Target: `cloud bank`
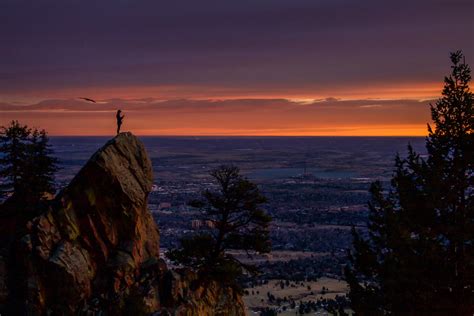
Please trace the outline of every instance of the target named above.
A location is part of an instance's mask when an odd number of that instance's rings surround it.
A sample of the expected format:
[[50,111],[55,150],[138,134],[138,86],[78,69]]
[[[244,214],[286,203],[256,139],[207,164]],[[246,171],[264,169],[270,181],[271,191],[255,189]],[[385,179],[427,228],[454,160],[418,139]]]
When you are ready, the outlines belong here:
[[0,103],[1,124],[5,126],[11,119],[17,119],[30,125],[44,128],[54,135],[111,135],[114,130],[116,109],[122,109],[126,116],[124,128],[140,135],[328,135],[424,135],[429,117],[429,100],[420,101],[407,99],[391,100],[376,99],[342,100],[329,98],[320,100],[255,99],[205,100],[194,100],[190,99],[168,100],[145,99],[127,100],[120,99],[102,100],[95,104],[76,99],[56,100],[46,100],[30,105]]
[[128,0],[44,0],[40,1],[4,0],[0,2],[0,36],[2,43],[0,50],[0,95],[19,96],[25,94],[38,95],[45,91],[92,88],[99,90],[109,87],[138,87],[210,86],[225,90],[287,91],[309,86],[315,91],[337,88],[343,90],[350,86],[378,87],[382,83],[431,83],[439,81],[446,72],[449,51],[463,49],[469,61],[474,55],[472,16],[474,2],[467,0],[405,0],[391,1],[369,0],[258,0],[225,1],[207,0],[194,1]]

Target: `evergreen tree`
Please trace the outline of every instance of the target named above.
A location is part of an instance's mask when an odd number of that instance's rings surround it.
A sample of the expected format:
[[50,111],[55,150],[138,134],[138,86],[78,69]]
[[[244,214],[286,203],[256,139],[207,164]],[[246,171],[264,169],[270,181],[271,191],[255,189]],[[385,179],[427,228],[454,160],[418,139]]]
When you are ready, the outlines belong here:
[[22,204],[22,206],[34,206],[35,203],[42,199],[45,193],[54,193],[54,174],[58,169],[57,165],[58,161],[53,155],[46,132],[42,130],[33,129],[29,128],[25,125],[21,125],[18,121],[12,121],[9,127],[1,127],[0,136],[0,152],[2,155],[0,159],[0,176],[2,180],[2,184],[1,188],[4,195],[12,194],[15,200]]
[[228,250],[235,249],[265,253],[270,251],[270,247],[268,226],[271,219],[260,207],[266,200],[259,190],[257,186],[240,175],[238,168],[231,166],[222,166],[212,171],[211,175],[218,186],[218,191],[206,190],[202,195],[202,199],[191,202],[190,205],[201,210],[202,220],[212,224],[209,230],[201,232],[193,236],[184,238],[180,240],[181,248],[166,253],[169,258],[178,263],[192,268],[198,271],[200,275],[237,287],[235,281],[245,270],[252,272],[256,271],[254,266],[242,263],[229,253]]
[[2,195],[12,194],[14,192],[23,192],[27,189],[25,186],[26,182],[24,178],[24,167],[28,157],[28,147],[29,137],[31,134],[31,129],[25,125],[21,125],[18,121],[12,121],[9,127],[2,126],[0,133],[0,163],[1,167],[0,171],[1,183],[1,191]]
[[384,193],[381,183],[373,183],[370,189],[372,200],[369,204],[368,236],[364,237],[353,229],[353,249],[350,256],[351,263],[346,269],[346,278],[349,284],[352,309],[360,315],[472,315],[474,311],[474,123],[473,95],[468,87],[471,79],[469,66],[465,62],[462,52],[451,53],[452,73],[446,77],[442,97],[434,105],[430,105],[434,129],[429,124],[426,144],[428,156],[425,160],[409,146],[407,159],[396,158],[396,168],[389,193]]
[[34,129],[31,134],[31,141],[28,155],[30,164],[28,164],[30,168],[28,174],[29,191],[32,197],[37,200],[41,199],[44,193],[55,193],[54,179],[54,175],[58,169],[57,165],[58,159],[53,156],[53,151],[49,143],[49,139],[45,130],[40,130]]

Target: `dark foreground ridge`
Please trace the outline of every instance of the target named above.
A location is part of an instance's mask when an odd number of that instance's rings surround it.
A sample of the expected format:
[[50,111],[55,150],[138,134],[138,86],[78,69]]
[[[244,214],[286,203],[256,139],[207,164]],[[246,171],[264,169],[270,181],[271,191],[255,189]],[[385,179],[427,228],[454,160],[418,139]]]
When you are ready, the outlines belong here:
[[66,188],[58,194],[38,216],[22,225],[11,218],[22,212],[1,209],[3,226],[15,222],[1,231],[2,243],[0,253],[0,314],[5,315],[78,315],[245,315],[243,302],[238,294],[211,281],[205,288],[196,283],[196,277],[192,272],[184,270],[168,270],[165,262],[159,258],[159,231],[147,207],[147,201],[153,178],[151,163],[142,143],[130,133],[121,133],[96,152]]

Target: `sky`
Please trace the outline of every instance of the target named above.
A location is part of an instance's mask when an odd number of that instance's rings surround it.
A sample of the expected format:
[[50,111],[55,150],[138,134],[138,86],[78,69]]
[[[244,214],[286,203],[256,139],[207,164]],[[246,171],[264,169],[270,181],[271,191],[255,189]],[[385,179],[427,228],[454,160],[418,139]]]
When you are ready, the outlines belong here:
[[[46,129],[50,135],[112,135],[115,131],[115,111],[120,108],[125,114],[123,129],[142,135],[261,135],[370,136],[426,135],[426,123],[430,121],[429,104],[440,97],[444,76],[450,72],[449,52],[462,49],[469,64],[474,60],[474,2],[470,0],[238,0],[163,1],[159,0],[0,0],[0,126],[14,119],[32,126]],[[86,102],[78,97],[93,98],[97,103]]]

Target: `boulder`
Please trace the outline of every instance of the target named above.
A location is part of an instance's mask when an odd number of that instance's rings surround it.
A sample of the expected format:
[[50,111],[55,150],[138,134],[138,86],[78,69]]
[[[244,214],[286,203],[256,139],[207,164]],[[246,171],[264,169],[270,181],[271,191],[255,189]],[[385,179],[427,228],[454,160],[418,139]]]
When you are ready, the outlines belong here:
[[192,315],[244,315],[244,307],[240,296],[230,289],[211,282],[208,287],[190,286],[196,278],[191,271],[186,273],[168,270],[164,261],[159,258],[159,231],[146,205],[153,181],[152,165],[142,142],[130,133],[121,133],[107,143],[92,156],[67,187],[52,200],[45,211],[11,235],[0,250],[0,313],[7,315],[149,315],[153,314]]

